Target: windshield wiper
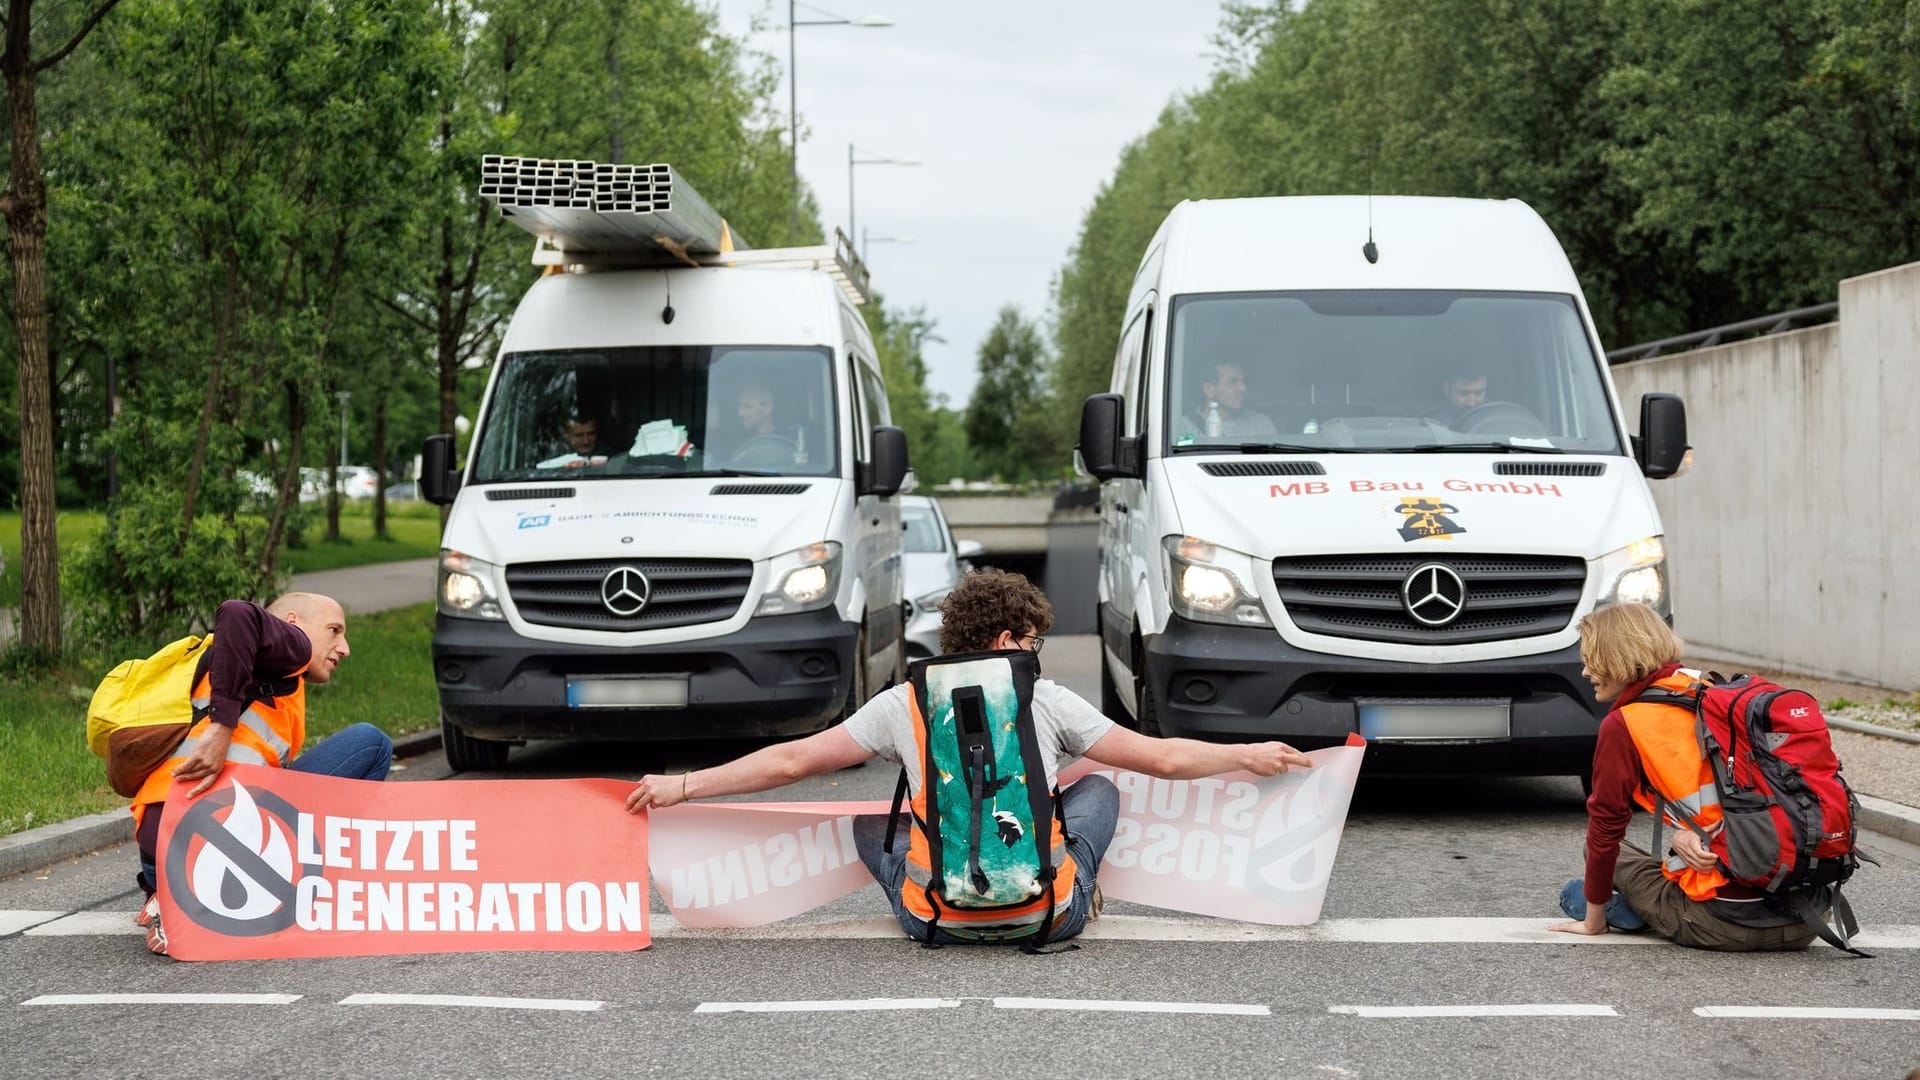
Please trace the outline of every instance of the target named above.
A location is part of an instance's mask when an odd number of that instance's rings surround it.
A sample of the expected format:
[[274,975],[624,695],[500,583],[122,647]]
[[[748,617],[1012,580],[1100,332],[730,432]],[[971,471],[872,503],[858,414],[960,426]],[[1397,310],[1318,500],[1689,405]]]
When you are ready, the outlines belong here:
[[1509,443],[1486,442],[1482,443],[1434,443],[1392,448],[1382,448],[1377,452],[1388,453],[1478,453],[1483,452],[1561,454],[1565,450],[1549,445],[1518,445]]
[[740,469],[732,468],[701,469],[700,470],[651,472],[630,475],[654,475],[679,478],[777,477],[787,475],[775,470]]
[[1176,454],[1205,452],[1250,454],[1258,453],[1315,454],[1331,454],[1365,452],[1355,448],[1270,442],[1260,443],[1191,445],[1173,448],[1172,452]]

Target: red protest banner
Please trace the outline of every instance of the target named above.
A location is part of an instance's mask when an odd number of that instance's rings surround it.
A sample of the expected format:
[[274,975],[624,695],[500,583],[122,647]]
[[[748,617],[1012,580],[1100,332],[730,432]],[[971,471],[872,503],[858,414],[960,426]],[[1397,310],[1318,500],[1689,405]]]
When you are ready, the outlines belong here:
[[188,801],[186,784],[175,784],[163,812],[159,841],[159,898],[171,956],[185,961],[501,950],[634,950],[649,946],[646,822],[623,811],[628,783],[606,780],[368,783],[237,764],[205,795]]

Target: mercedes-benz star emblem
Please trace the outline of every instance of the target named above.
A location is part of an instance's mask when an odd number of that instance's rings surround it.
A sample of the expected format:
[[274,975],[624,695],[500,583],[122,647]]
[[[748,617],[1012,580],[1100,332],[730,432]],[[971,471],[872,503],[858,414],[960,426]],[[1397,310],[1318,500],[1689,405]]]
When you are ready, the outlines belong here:
[[635,567],[622,565],[615,568],[606,574],[600,585],[600,595],[605,608],[618,617],[629,617],[637,614],[647,605],[650,595],[650,582],[644,573]]
[[1429,563],[1420,566],[1410,573],[1402,587],[1403,602],[1409,615],[1418,622],[1428,627],[1442,627],[1454,621],[1463,611],[1467,591],[1462,578],[1449,566],[1439,563]]

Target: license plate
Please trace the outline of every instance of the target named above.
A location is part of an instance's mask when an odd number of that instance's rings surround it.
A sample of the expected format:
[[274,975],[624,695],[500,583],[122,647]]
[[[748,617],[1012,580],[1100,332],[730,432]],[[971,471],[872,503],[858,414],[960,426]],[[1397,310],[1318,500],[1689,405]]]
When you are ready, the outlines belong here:
[[567,704],[569,708],[684,708],[688,701],[688,680],[683,678],[567,679]]
[[1370,741],[1466,742],[1504,740],[1510,738],[1510,701],[1503,699],[1463,700],[1377,699],[1357,698],[1360,734]]

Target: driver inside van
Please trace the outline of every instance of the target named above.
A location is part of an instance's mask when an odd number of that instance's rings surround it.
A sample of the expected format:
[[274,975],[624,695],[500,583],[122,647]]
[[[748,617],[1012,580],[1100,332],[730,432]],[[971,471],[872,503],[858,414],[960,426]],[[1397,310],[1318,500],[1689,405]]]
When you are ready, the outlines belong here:
[[607,426],[597,414],[576,409],[561,424],[561,433],[570,451],[538,462],[536,467],[541,469],[574,468],[605,465],[607,461],[607,453],[601,444],[603,434]]
[[1435,409],[1427,414],[1429,418],[1451,427],[1455,426],[1471,411],[1487,402],[1488,378],[1483,368],[1459,368],[1450,373],[1443,383],[1443,400]]
[[1210,375],[1202,384],[1200,401],[1186,419],[1187,430],[1205,439],[1271,439],[1278,437],[1279,431],[1269,417],[1246,407],[1248,384],[1244,370],[1239,364],[1220,362],[1212,365]]

